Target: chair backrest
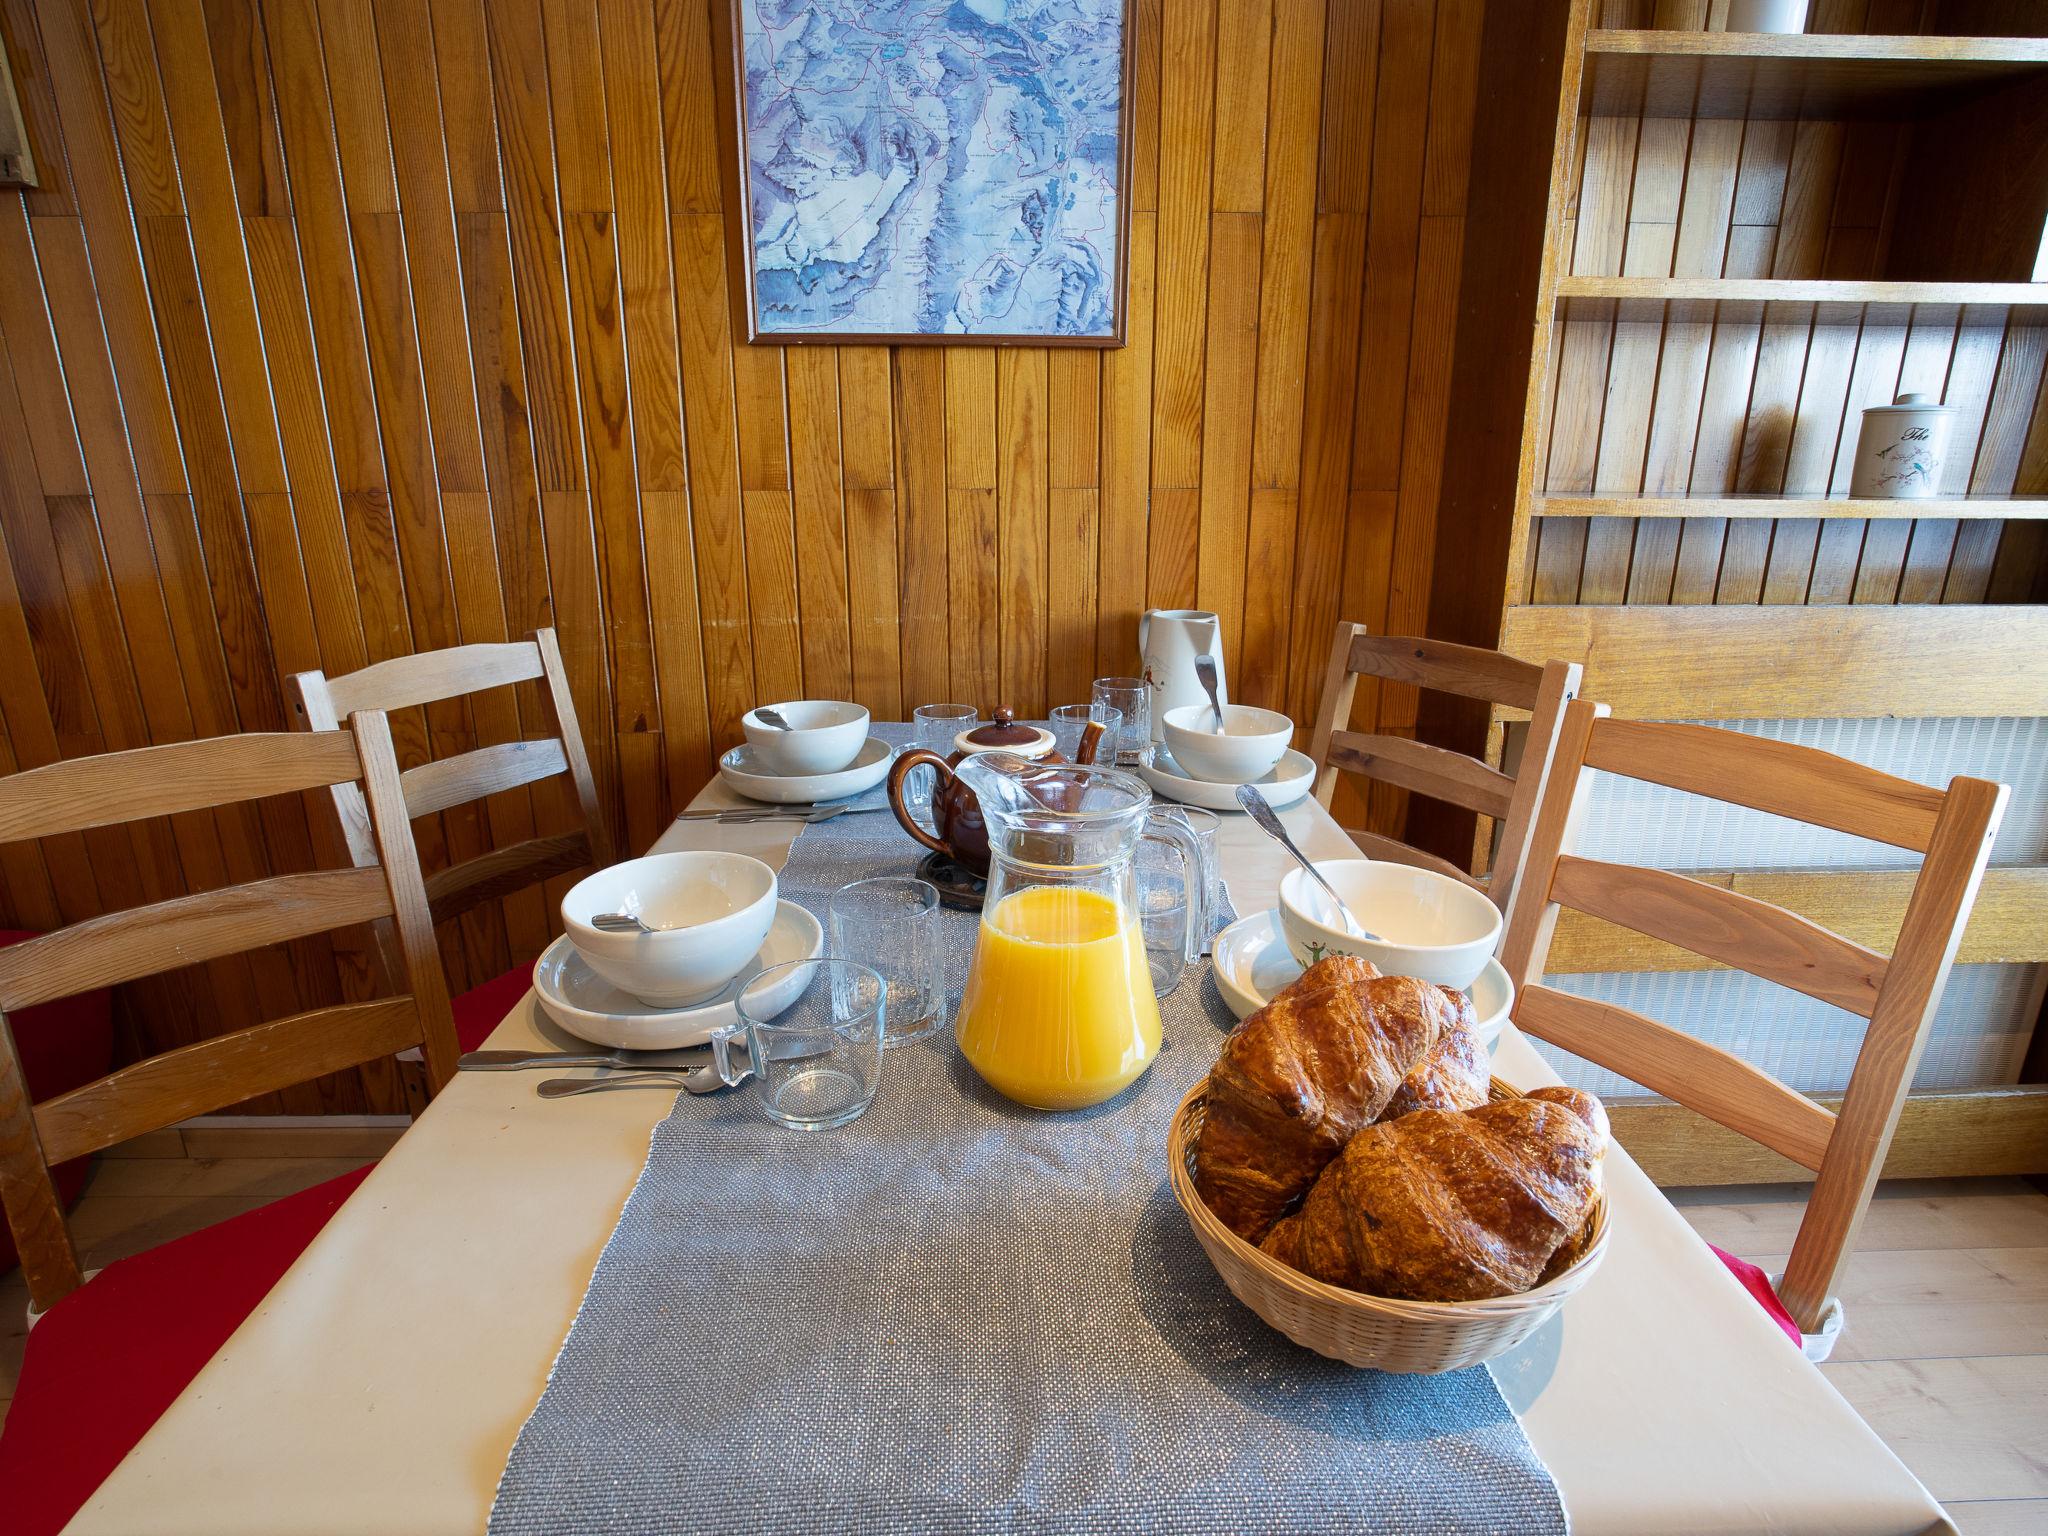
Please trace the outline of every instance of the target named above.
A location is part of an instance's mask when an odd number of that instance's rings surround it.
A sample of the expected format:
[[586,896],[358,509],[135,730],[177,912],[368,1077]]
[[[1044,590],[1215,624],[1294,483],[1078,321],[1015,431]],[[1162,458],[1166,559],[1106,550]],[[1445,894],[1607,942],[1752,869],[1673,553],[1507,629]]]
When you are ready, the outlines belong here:
[[[332,679],[317,670],[295,674],[290,681],[295,725],[308,730],[330,730],[359,710],[393,712],[495,687],[537,680],[555,734],[547,738],[500,743],[406,769],[399,779],[407,817],[414,818],[567,773],[584,823],[579,830],[522,840],[436,872],[424,882],[434,924],[445,922],[487,901],[584,866],[607,866],[614,858],[554,630],[544,627],[520,642],[475,644],[398,657]],[[361,796],[352,784],[337,784],[332,795],[344,838],[357,863],[375,860],[375,850]],[[388,934],[380,927],[379,937],[389,956]]]
[[[1310,753],[1318,769],[1316,797],[1328,809],[1339,772],[1351,772],[1493,818],[1499,830],[1486,880],[1440,857],[1366,830],[1348,833],[1367,854],[1451,875],[1488,893],[1503,910],[1511,900],[1538,797],[1548,771],[1564,706],[1579,690],[1581,666],[1555,660],[1540,665],[1498,652],[1413,636],[1374,636],[1361,623],[1338,623]],[[1529,712],[1528,734],[1514,775],[1507,774],[1476,758],[1405,737],[1350,731],[1347,727],[1360,674]]]
[[[1501,959],[1518,989],[1512,1015],[1519,1027],[1672,1099],[1814,1171],[1817,1178],[1784,1276],[1780,1297],[1804,1330],[1813,1331],[1863,1218],[1982,876],[2008,791],[1989,781],[1957,776],[1945,792],[1807,747],[1705,726],[1614,720],[1602,706],[1580,701],[1568,706],[1516,899],[1510,908]],[[1580,857],[1570,852],[1584,809],[1589,767],[1916,851],[1924,856],[1890,958],[1754,896],[1670,872]],[[1839,1112],[1832,1112],[1732,1053],[1626,1008],[1571,995],[1540,983],[1560,905],[1669,943],[1861,1015],[1869,1021]]]
[[[416,1046],[423,1050],[430,1088],[438,1090],[454,1070],[456,1049],[448,999],[399,790],[399,775],[385,715],[365,711],[341,732],[257,734],[198,740],[65,761],[0,778],[0,844],[361,781],[375,856],[367,866],[288,874],[94,917],[0,950],[0,1194],[36,1307],[46,1308],[81,1282],[78,1264],[49,1167],[189,1117]],[[153,1056],[38,1104],[32,1104],[6,1015],[21,1008],[273,943],[380,919],[392,924],[408,990],[394,996],[315,1009],[242,1029]]]

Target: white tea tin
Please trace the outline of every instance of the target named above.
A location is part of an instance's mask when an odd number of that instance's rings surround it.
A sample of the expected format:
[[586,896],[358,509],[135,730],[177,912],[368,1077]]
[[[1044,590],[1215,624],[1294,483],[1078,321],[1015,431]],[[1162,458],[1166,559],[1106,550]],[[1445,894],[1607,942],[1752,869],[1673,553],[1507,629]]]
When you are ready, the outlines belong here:
[[1912,393],[1899,395],[1893,404],[1865,408],[1854,458],[1850,493],[1852,497],[1902,499],[1935,497],[1939,494],[1956,407],[1941,405],[1933,395]]

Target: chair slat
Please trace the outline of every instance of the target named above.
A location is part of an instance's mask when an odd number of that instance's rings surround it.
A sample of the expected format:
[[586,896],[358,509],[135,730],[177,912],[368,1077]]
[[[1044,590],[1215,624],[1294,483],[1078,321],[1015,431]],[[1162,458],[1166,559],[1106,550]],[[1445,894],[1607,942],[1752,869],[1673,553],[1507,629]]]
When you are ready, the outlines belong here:
[[1960,776],[1952,784],[1900,932],[1892,968],[1855,1065],[1839,1114],[1839,1135],[1844,1151],[1821,1170],[1787,1265],[1781,1295],[1795,1317],[1817,1314],[1833,1287],[1858,1232],[1951,969],[1965,919],[1974,901],[2009,794],[2006,786]]
[[1585,759],[1588,766],[1920,852],[1926,851],[1944,800],[1944,792],[1811,748],[1714,727],[1607,719],[1593,731]]
[[514,642],[473,644],[393,658],[326,681],[335,714],[342,719],[359,710],[373,709],[388,713],[476,691],[538,678],[543,672],[541,653],[531,639]]
[[1499,652],[1415,636],[1382,636],[1360,633],[1352,639],[1348,669],[1403,683],[1524,710],[1533,709],[1541,686],[1544,666]]
[[434,924],[442,923],[481,903],[593,863],[589,841],[582,831],[524,840],[436,873],[424,883]]
[[135,1135],[410,1047],[421,1040],[418,1016],[412,997],[402,996],[316,1009],[196,1043],[136,1063],[35,1107],[35,1124],[51,1165],[110,1146]]
[[214,958],[390,915],[393,907],[383,871],[374,867],[290,874],[102,915],[0,950],[0,1009],[12,1010]]
[[1564,855],[1558,858],[1550,895],[1555,902],[1742,969],[1868,1018],[1875,1007],[1888,962],[1881,954],[1840,937],[1794,913],[1729,889],[1661,870]]
[[291,794],[354,780],[360,771],[355,741],[345,732],[257,733],[180,742],[52,763],[0,778],[0,842],[40,838],[277,795]]
[[560,740],[549,738],[501,743],[416,766],[400,775],[407,815],[416,818],[569,771]]
[[1345,731],[1333,734],[1327,755],[1330,765],[1492,816],[1506,815],[1516,782],[1512,777],[1465,755],[1408,738]]
[[1820,1170],[1835,1126],[1835,1117],[1826,1109],[1730,1053],[1623,1007],[1567,994],[1539,983],[1522,987],[1514,1011],[1515,1022],[1527,1032],[1602,1065],[1767,1146],[1807,1168]]
[[1361,851],[1371,857],[1387,862],[1400,863],[1446,875],[1481,891],[1487,890],[1487,883],[1441,857],[1366,830],[1346,828],[1346,834]]

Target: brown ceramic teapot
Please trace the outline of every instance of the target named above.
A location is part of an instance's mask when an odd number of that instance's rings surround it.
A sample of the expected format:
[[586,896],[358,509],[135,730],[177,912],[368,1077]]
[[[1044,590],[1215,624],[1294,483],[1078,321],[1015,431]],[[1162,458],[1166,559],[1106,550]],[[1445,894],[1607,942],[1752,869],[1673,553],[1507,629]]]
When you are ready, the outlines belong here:
[[[1067,760],[1055,750],[1055,739],[1049,730],[1016,722],[1011,709],[994,710],[992,722],[960,733],[954,740],[955,751],[947,758],[927,749],[914,749],[900,756],[891,769],[887,786],[891,807],[900,824],[919,842],[980,876],[987,876],[990,856],[987,831],[975,793],[951,770],[968,756],[996,750],[1053,765]],[[937,778],[932,805],[937,837],[917,823],[904,799],[904,787],[909,774],[920,766],[932,766]],[[1076,752],[1079,763],[1093,764],[1105,727],[1093,720],[1086,727]]]

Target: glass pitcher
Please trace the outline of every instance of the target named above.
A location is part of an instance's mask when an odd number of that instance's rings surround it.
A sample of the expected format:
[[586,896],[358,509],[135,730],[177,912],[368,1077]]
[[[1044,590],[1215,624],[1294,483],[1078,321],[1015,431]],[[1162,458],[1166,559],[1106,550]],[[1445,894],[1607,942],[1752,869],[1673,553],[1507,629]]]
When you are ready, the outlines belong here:
[[977,941],[955,1028],[962,1054],[989,1084],[1016,1102],[1051,1110],[1076,1109],[1108,1100],[1142,1075],[1160,1050],[1161,1026],[1142,933],[1134,855],[1143,839],[1166,841],[1180,852],[1186,889],[1184,950],[1191,960],[1201,949],[1200,850],[1184,825],[1154,811],[1148,787],[1135,776],[1109,768],[1030,761],[1002,751],[967,757],[955,770],[977,796],[987,827],[992,860]]

